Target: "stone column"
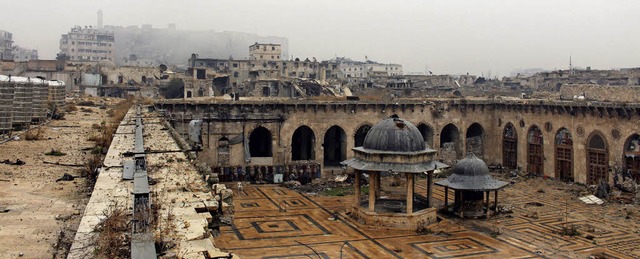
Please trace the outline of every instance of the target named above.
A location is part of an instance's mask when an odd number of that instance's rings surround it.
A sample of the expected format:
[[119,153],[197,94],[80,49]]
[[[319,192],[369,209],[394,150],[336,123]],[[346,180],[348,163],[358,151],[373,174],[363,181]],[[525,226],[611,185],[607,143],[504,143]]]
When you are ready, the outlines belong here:
[[490,191],[485,191],[486,199],[485,205],[486,207],[486,216],[487,220],[489,217],[490,208],[489,210],[490,199]]
[[361,172],[358,170],[354,170],[355,176],[355,197],[355,201],[356,207],[359,207],[360,205],[359,201],[361,193],[360,192],[360,187],[361,189],[360,182],[360,178]]
[[445,187],[444,192],[444,207],[447,208],[448,206],[448,187]]
[[[431,171],[427,173],[427,208],[430,208],[432,205],[432,196],[433,186],[432,188],[433,182],[433,171]],[[446,193],[445,196],[446,198]],[[445,203],[446,205],[446,200]]]
[[370,212],[374,212],[375,211],[376,191],[377,193],[376,186],[376,174],[379,172],[369,172],[369,203],[368,207]]
[[381,185],[380,180],[381,182],[380,176],[381,178],[381,172],[375,172],[376,179],[375,184],[376,184],[375,189],[376,193],[375,191],[376,198],[380,198]]
[[497,214],[498,204],[498,191],[500,190],[495,190],[495,195],[494,200],[495,204],[494,213]]
[[406,173],[407,181],[407,187],[406,204],[407,202],[406,209],[406,213],[408,214],[412,214],[413,212],[413,199],[414,193],[413,195],[414,189],[414,183],[413,185],[414,179],[414,174],[408,173]]

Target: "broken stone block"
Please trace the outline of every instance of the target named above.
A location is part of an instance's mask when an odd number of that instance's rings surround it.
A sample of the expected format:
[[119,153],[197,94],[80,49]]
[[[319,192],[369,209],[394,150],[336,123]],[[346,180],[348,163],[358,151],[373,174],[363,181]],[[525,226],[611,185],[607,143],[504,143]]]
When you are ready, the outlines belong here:
[[629,178],[626,179],[626,180],[621,183],[618,187],[621,190],[625,192],[629,192],[634,193],[637,191],[637,185],[634,180],[635,179]]

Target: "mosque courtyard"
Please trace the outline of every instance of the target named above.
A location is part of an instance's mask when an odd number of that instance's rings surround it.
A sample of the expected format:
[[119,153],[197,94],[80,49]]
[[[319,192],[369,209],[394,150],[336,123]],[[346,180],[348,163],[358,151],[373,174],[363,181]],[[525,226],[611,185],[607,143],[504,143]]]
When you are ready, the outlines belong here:
[[[391,229],[364,225],[350,217],[347,209],[353,202],[353,196],[330,196],[313,193],[303,193],[276,185],[245,185],[239,193],[234,182],[226,184],[235,191],[234,203],[235,215],[232,226],[223,226],[215,240],[216,247],[244,258],[487,258],[589,258],[640,258],[640,206],[610,202],[600,205],[587,205],[578,199],[585,191],[587,187],[541,178],[520,178],[499,192],[499,206],[509,211],[487,219],[465,219],[439,214],[439,221],[421,232]],[[444,187],[434,186],[433,192],[436,206],[444,203]],[[424,178],[416,183],[416,193],[426,192]],[[453,202],[454,196],[451,189],[448,196],[449,202]],[[566,229],[575,230],[569,234]]]

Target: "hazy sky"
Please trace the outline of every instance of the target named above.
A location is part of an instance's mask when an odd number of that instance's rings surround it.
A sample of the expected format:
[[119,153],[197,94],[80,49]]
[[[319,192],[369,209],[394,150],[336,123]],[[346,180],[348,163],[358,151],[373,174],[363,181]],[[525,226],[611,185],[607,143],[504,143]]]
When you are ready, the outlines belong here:
[[97,9],[103,9],[105,25],[132,25],[151,24],[156,28],[166,28],[168,23],[175,23],[179,29],[252,32],[262,35],[282,36],[289,38],[289,54],[300,58],[315,57],[321,60],[342,56],[363,60],[365,56],[377,61],[403,64],[406,72],[424,72],[427,67],[436,74],[459,73],[506,75],[515,69],[528,68],[561,69],[568,68],[571,54],[574,66],[604,69],[640,66],[640,1],[636,0],[482,0],[400,0],[386,1],[364,0],[279,0],[275,1],[209,0],[19,0],[0,0],[3,11],[0,17],[0,30],[13,31],[15,44],[38,49],[41,59],[52,59],[58,51],[60,35],[67,32],[73,25],[97,25]]

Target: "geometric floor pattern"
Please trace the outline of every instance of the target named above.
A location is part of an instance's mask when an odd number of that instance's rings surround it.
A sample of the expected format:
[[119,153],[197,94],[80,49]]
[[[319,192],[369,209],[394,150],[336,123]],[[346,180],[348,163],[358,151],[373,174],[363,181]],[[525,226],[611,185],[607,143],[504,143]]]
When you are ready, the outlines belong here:
[[[452,220],[446,219],[436,225],[439,230],[433,234],[419,235],[412,231],[392,230],[361,225],[344,214],[345,209],[352,201],[349,196],[333,197],[308,196],[276,185],[246,185],[243,192],[234,197],[235,215],[233,225],[221,227],[221,234],[215,238],[215,245],[224,251],[236,254],[243,258],[519,258],[567,258],[584,257],[596,253],[613,258],[634,258],[640,243],[640,235],[625,231],[625,226],[600,224],[597,219],[572,218],[571,224],[575,224],[583,233],[592,233],[592,239],[582,237],[568,238],[556,234],[565,223],[564,212],[568,210],[577,216],[584,207],[580,204],[560,204],[556,201],[536,198],[537,202],[548,203],[544,210],[537,211],[537,219],[518,216],[508,217],[486,221],[474,220],[481,223],[478,227],[499,226],[501,234],[493,237],[468,225]],[[522,197],[515,199],[508,198],[503,201],[516,206],[526,206],[527,194],[521,193]],[[444,196],[442,188],[434,188],[434,198],[442,200]],[[543,249],[539,247],[554,247],[566,253],[558,253],[556,249]],[[339,219],[332,220],[337,214]]]

